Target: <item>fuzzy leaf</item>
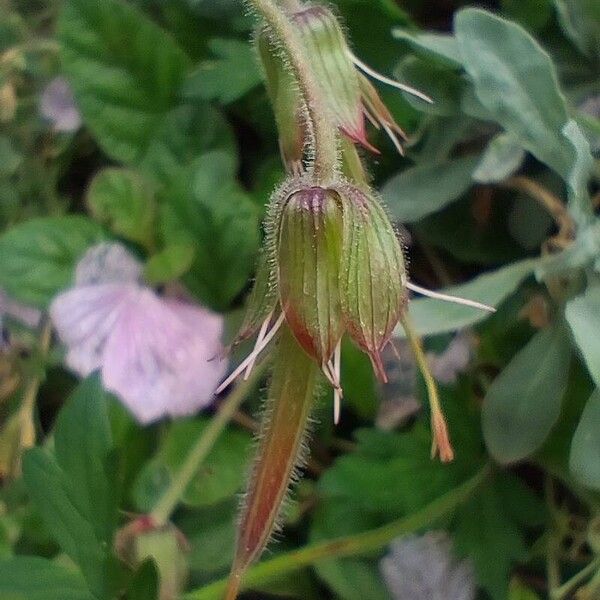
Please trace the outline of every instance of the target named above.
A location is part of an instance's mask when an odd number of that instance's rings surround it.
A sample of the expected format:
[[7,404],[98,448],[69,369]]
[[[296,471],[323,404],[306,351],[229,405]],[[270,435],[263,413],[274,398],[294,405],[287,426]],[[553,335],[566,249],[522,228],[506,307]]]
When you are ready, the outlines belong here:
[[95,600],[95,596],[91,593],[80,575],[60,565],[43,558],[19,556],[0,562],[0,597],[6,600]]
[[67,0],[61,15],[59,26],[63,65],[75,92],[77,102],[87,124],[92,130],[105,151],[122,162],[135,163],[141,159],[157,129],[169,111],[177,106],[177,95],[189,65],[188,58],[169,35],[134,6],[117,0]]
[[406,169],[386,182],[382,190],[382,196],[394,218],[403,223],[411,223],[442,209],[448,204],[456,200],[468,190],[472,183],[472,173],[481,158],[469,156],[455,159],[450,159],[432,163],[428,162]]
[[156,212],[153,193],[149,185],[134,171],[115,168],[107,168],[98,173],[91,182],[87,195],[87,201],[92,213],[97,220],[104,224],[117,235],[145,246],[152,245],[155,212]]
[[580,420],[572,440],[569,461],[570,470],[581,483],[596,490],[600,490],[600,391],[596,390],[589,399]]
[[69,285],[77,262],[89,247],[103,240],[105,236],[101,227],[86,217],[79,215],[71,215],[59,217],[44,217],[30,220],[15,226],[0,235],[0,286],[15,299],[41,307],[46,307],[57,293]]
[[504,464],[521,460],[536,451],[542,444],[559,417],[563,398],[567,385],[571,353],[567,330],[560,324],[555,324],[535,334],[531,340],[513,359],[494,381],[488,390],[483,403],[482,424],[487,447],[494,458]]
[[567,303],[565,314],[574,336],[576,342],[582,354],[589,371],[596,385],[600,387],[600,286],[589,287],[583,295],[578,296]]

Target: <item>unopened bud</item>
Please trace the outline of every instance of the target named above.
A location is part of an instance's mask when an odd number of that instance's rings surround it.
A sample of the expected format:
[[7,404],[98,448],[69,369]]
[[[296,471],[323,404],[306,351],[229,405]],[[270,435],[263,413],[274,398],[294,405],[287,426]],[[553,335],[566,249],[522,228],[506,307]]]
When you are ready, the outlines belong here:
[[301,172],[302,162],[306,137],[306,127],[301,96],[296,83],[281,55],[273,46],[267,31],[263,29],[256,35],[256,43],[259,55],[265,74],[267,91],[270,97],[279,134],[279,141],[282,158],[289,172],[296,174]]
[[353,186],[348,185],[339,190],[347,201],[348,213],[344,221],[344,233],[340,285],[341,306],[348,332],[353,339],[369,356],[379,379],[387,381],[380,354],[398,323],[407,301],[405,268],[402,248],[384,209],[376,199]]
[[281,306],[289,326],[298,342],[306,352],[321,364],[327,363],[343,333],[343,322],[341,312],[339,290],[340,258],[343,234],[343,212],[342,199],[335,191],[316,186],[302,188],[290,195],[282,208],[277,247],[278,283]]
[[305,47],[316,80],[320,85],[323,98],[336,125],[352,140],[374,150],[367,140],[359,80],[344,33],[335,15],[327,8],[320,6],[310,6],[294,14],[292,18],[297,27]]

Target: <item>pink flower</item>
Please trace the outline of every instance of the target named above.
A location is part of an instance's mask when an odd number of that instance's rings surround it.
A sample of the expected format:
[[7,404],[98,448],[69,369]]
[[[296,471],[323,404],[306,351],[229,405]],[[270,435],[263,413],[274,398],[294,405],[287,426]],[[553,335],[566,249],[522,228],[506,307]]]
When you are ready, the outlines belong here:
[[380,561],[380,568],[391,597],[395,600],[474,600],[476,593],[474,569],[470,559],[458,560],[454,553],[452,539],[443,531],[431,531],[421,536],[410,536],[395,540],[390,546],[390,553]]
[[168,415],[174,417],[189,415],[210,404],[215,390],[227,367],[226,362],[214,358],[221,350],[222,317],[205,309],[176,299],[163,298],[139,282],[139,264],[120,244],[102,244],[91,249],[78,265],[75,287],[55,297],[50,309],[51,318],[61,339],[67,347],[66,365],[82,377],[100,369],[104,387],[118,396],[140,422],[146,424]]
[[56,77],[46,86],[42,93],[40,103],[40,112],[43,117],[51,122],[56,131],[69,133],[77,131],[81,125],[81,116],[76,104],[71,87],[66,79],[62,77]]
[[472,341],[469,335],[465,333],[458,333],[452,340],[444,351],[439,354],[431,352],[427,352],[427,358],[433,375],[441,384],[452,384],[456,382],[459,374],[466,371],[471,361],[473,352]]

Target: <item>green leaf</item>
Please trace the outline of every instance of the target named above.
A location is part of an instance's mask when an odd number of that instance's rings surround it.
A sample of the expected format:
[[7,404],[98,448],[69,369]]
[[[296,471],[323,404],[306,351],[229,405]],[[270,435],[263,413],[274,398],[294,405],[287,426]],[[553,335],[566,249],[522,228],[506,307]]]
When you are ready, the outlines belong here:
[[0,178],[9,177],[15,173],[22,161],[23,157],[15,149],[12,140],[8,136],[0,135]]
[[474,82],[476,95],[493,118],[519,141],[523,147],[562,176],[570,189],[571,203],[578,221],[589,219],[592,209],[586,185],[591,173],[591,157],[589,145],[575,122],[569,120],[565,99],[559,87],[556,69],[549,56],[535,40],[520,26],[479,9],[463,9],[455,16],[455,30],[465,67]]
[[600,286],[590,286],[585,293],[569,301],[565,311],[566,318],[570,326],[577,344],[596,386],[600,386],[600,339],[599,335],[600,329]]
[[92,591],[101,596],[107,593],[107,568],[111,559],[112,541],[117,519],[117,501],[109,456],[112,449],[112,443],[107,413],[106,398],[98,378],[94,376],[83,381],[66,403],[57,420],[55,438],[55,455],[36,447],[25,454],[23,466],[24,480],[35,507],[41,515],[49,531],[64,551],[81,569]]
[[184,275],[191,267],[194,259],[195,251],[194,243],[174,243],[167,246],[149,259],[145,266],[144,274],[147,282],[154,285],[170,282]]
[[179,177],[182,167],[189,165],[210,149],[220,149],[234,155],[235,149],[235,140],[230,127],[221,114],[207,103],[196,102],[192,105],[182,105],[168,112],[154,133],[139,164],[145,175],[161,183],[169,184],[173,179]]
[[455,37],[447,34],[414,32],[401,29],[394,29],[392,33],[395,38],[406,42],[410,45],[412,49],[423,55],[427,58],[435,58],[439,61],[458,70],[462,65],[462,58],[458,44]]
[[587,486],[600,491],[600,390],[596,389],[588,401],[585,408],[572,440],[570,453],[569,466],[576,479]]
[[[514,562],[525,558],[526,549],[524,535],[519,524],[506,506],[506,495],[511,493],[510,489],[514,479],[498,475],[494,481],[484,487],[467,503],[458,509],[453,529],[455,545],[458,552],[471,558],[474,564],[477,578],[480,584],[490,595],[493,600],[506,600],[510,574]],[[538,511],[542,507],[538,501]]]
[[522,146],[567,179],[574,161],[572,150],[565,143],[562,131],[568,120],[568,116],[564,97],[560,91],[555,67],[547,53],[522,27],[479,9],[464,9],[457,13],[455,20],[455,32],[466,70],[474,81],[476,94],[481,102],[497,122],[518,139]]
[[[382,581],[376,560],[360,558],[333,559],[316,562],[315,569],[319,577],[335,592],[336,596],[343,600],[362,600],[366,598],[370,600],[389,600],[390,596]],[[375,519],[357,512],[354,506],[343,500],[331,500],[326,503],[322,503],[314,513],[311,525],[310,538],[313,542],[333,539],[375,527],[379,523]]]
[[[442,290],[444,293],[481,302],[496,308],[514,292],[523,280],[532,274],[535,269],[541,262],[537,259],[526,259],[507,266],[490,273],[485,273],[475,278],[470,282]],[[451,332],[477,323],[488,317],[489,313],[466,306],[428,298],[424,298],[410,301],[409,306],[409,312],[419,334],[423,336]],[[406,336],[400,327],[396,330],[395,335]]]
[[190,99],[217,100],[223,104],[227,104],[237,100],[261,83],[262,77],[256,58],[251,46],[247,40],[225,39],[212,39],[208,45],[215,58],[202,62],[189,77],[184,86],[183,91],[183,96]]
[[394,70],[394,76],[400,81],[417,89],[428,96],[433,100],[432,104],[424,101],[407,92],[403,94],[406,100],[419,111],[441,116],[457,116],[461,111],[461,97],[466,81],[455,71],[437,63],[414,56],[406,56]]
[[177,106],[177,95],[189,66],[189,60],[170,36],[135,7],[130,4],[116,0],[69,0],[65,3],[59,22],[59,38],[62,50],[62,65],[74,89],[78,105],[86,122],[105,151],[114,158],[127,163],[136,163],[142,158],[152,138],[168,112]]
[[507,133],[502,133],[494,137],[488,145],[482,159],[473,173],[473,179],[480,183],[493,183],[500,182],[508,177],[518,170],[525,158],[525,153],[522,147],[513,134]]
[[560,415],[562,400],[567,386],[571,354],[568,334],[562,324],[558,323],[538,332],[524,348],[520,350],[490,386],[485,397],[482,410],[482,423],[485,440],[491,455],[501,463],[505,464],[521,460],[536,451],[541,446]]
[[[456,452],[456,460],[448,465],[431,460],[429,425],[420,421],[407,433],[386,432],[374,429],[358,430],[356,451],[339,457],[319,480],[320,503],[313,516],[311,527],[311,539],[333,539],[376,527],[397,518],[412,514],[469,478],[485,459],[483,443],[479,429],[479,412],[472,403],[470,390],[464,385],[453,392],[443,388],[443,399]],[[351,600],[372,597],[366,589],[376,571],[376,563],[371,560],[345,559],[318,563],[317,572],[340,596]],[[512,507],[519,504],[529,510],[530,498],[520,486],[515,497],[504,496],[496,502],[507,507],[500,518],[504,521],[509,519]],[[461,527],[469,512],[465,510],[452,519],[447,520],[443,526]],[[465,543],[461,549],[471,555],[470,543]],[[377,583],[375,598],[381,597],[380,587]],[[486,488],[491,487],[491,482],[486,482]]]
[[87,195],[87,202],[94,217],[99,221],[107,226],[117,235],[146,247],[152,244],[154,233],[154,223],[156,210],[152,189],[142,177],[134,171],[116,168],[106,168],[96,175],[90,185]]
[[228,571],[234,552],[236,533],[236,515],[238,508],[238,503],[236,499],[231,498],[223,502],[214,505],[198,508],[186,514],[177,524],[188,540],[190,547],[188,557],[190,569],[195,576],[205,578],[219,574],[224,574]]
[[595,58],[600,56],[600,6],[596,0],[554,0],[558,13],[560,22],[562,27],[565,32],[582,53],[591,58]]
[[47,217],[32,219],[11,228],[0,236],[0,286],[15,299],[41,307],[46,307],[57,293],[69,285],[77,261],[89,247],[101,241],[105,237],[101,227],[86,217],[77,215],[58,217]]
[[[182,498],[185,503],[194,506],[206,506],[215,504],[236,494],[242,487],[245,480],[245,467],[248,448],[251,438],[247,433],[229,428],[217,441]],[[133,494],[137,507],[142,511],[151,509],[178,471],[193,445],[203,433],[208,423],[207,418],[182,420],[173,423],[163,440],[156,455],[145,467],[140,474],[134,486]]]
[[433,163],[427,162],[407,169],[396,175],[386,182],[382,190],[382,195],[394,218],[403,223],[413,222],[441,209],[464,194],[472,184],[471,175],[481,157],[470,156],[454,159],[449,159]]
[[95,598],[88,589],[83,578],[78,573],[43,558],[19,556],[0,562],[0,596],[5,600],[94,600]]
[[501,0],[502,11],[512,20],[516,21],[530,31],[538,32],[543,29],[551,18],[553,13],[552,0]]
[[462,387],[453,391],[443,388],[442,399],[454,443],[456,454],[455,460],[447,465],[431,460],[431,435],[428,422],[419,421],[408,433],[387,432],[376,429],[361,429],[356,432],[357,446],[354,452],[339,457],[332,466],[324,473],[319,482],[320,496],[324,499],[334,499],[353,506],[356,513],[376,516],[381,520],[391,520],[418,510],[472,475],[483,460],[483,444],[479,429],[479,414],[468,402],[469,390]]
[[570,148],[574,155],[573,161],[567,175],[566,180],[569,190],[569,197],[570,209],[576,221],[581,224],[588,224],[594,212],[588,188],[588,183],[594,167],[594,161],[588,141],[575,121],[571,119],[561,131],[570,144]]
[[117,502],[109,457],[113,447],[111,428],[108,416],[108,400],[98,376],[93,376],[81,382],[58,415],[55,428],[54,443],[56,461],[73,485],[74,489],[71,497],[82,514],[86,516],[95,529],[95,534],[101,543],[110,544],[117,521]]
[[217,310],[227,309],[246,284],[254,269],[259,243],[259,211],[247,194],[241,190],[235,179],[235,163],[231,156],[222,152],[212,152],[204,155],[193,165],[181,173],[165,200],[162,224],[166,244],[179,243],[192,243],[195,249],[195,258],[190,271],[183,280],[191,291],[202,301]]

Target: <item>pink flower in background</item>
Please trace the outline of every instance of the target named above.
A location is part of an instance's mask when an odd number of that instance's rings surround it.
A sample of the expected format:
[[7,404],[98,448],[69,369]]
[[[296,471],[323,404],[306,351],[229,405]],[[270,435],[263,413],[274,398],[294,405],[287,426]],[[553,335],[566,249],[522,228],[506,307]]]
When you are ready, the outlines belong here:
[[472,359],[473,349],[473,344],[470,336],[465,331],[457,334],[448,345],[446,349],[441,353],[428,352],[427,357],[432,373],[436,380],[443,384],[452,384],[456,382],[458,375],[466,371]]
[[40,112],[43,117],[52,123],[53,127],[56,131],[69,133],[77,130],[81,125],[81,116],[76,104],[72,90],[67,80],[62,77],[56,77],[46,86],[42,93],[40,103]]
[[454,553],[452,540],[445,531],[431,531],[421,536],[410,536],[398,539],[390,544],[389,553],[380,562],[380,569],[391,596],[394,600],[475,600],[476,590],[474,569],[470,559],[458,560]]
[[223,322],[221,317],[201,307],[176,299],[163,298],[140,283],[141,266],[121,244],[101,244],[89,250],[77,267],[75,287],[57,296],[51,305],[50,314],[56,330],[67,348],[66,362],[68,367],[81,376],[86,376],[99,368],[105,388],[118,396],[140,422],[146,424],[167,415],[175,417],[192,414],[210,404],[217,386],[226,371],[227,363],[213,358],[220,353]]

